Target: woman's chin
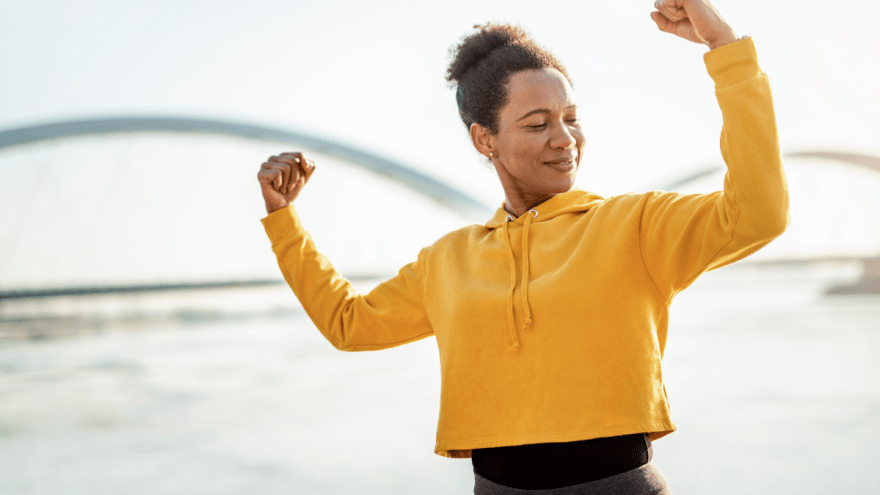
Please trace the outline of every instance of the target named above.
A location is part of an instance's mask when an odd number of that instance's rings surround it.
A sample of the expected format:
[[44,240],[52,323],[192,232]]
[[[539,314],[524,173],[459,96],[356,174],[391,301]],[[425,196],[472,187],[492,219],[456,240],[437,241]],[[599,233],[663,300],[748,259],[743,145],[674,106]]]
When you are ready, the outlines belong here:
[[567,173],[554,174],[553,180],[548,183],[548,192],[561,193],[569,191],[574,187],[576,176],[577,168],[573,168]]

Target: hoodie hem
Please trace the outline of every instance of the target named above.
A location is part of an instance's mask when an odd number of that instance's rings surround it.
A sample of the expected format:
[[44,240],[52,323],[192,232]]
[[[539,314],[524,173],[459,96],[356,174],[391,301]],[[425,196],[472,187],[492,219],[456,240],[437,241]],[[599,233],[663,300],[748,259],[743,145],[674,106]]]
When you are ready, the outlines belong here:
[[440,456],[450,458],[470,458],[473,449],[542,443],[553,443],[570,442],[640,433],[648,433],[652,441],[667,435],[677,429],[673,422],[657,423],[647,422],[601,428],[560,432],[525,435],[490,437],[458,441],[436,442],[434,453]]

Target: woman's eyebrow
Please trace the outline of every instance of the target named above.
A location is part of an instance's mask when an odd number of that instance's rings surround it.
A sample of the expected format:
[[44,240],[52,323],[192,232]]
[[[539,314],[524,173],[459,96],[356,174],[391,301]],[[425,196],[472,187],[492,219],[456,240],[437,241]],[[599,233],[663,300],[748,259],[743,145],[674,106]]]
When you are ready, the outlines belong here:
[[518,122],[534,114],[539,113],[550,113],[550,110],[544,109],[536,109],[527,113],[523,116],[519,118],[516,122]]
[[[547,109],[536,109],[527,113],[515,121],[518,122],[534,114],[539,113],[550,113],[551,111]],[[577,105],[576,104],[572,104],[565,108],[564,110],[569,110],[569,109],[577,107]]]

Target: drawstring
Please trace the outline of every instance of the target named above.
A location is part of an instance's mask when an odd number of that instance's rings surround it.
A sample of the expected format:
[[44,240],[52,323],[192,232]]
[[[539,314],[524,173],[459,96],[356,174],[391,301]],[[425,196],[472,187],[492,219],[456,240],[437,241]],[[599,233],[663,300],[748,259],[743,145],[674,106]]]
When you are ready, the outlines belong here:
[[507,299],[507,309],[508,325],[512,343],[508,350],[511,351],[517,351],[519,347],[518,339],[515,328],[513,309],[513,294],[515,287],[516,280],[515,273],[515,262],[512,248],[509,239],[509,233],[508,224],[513,218],[508,216],[503,225],[503,236],[507,250],[509,267],[510,271],[511,285]]
[[527,332],[532,322],[530,308],[528,298],[529,259],[529,229],[530,223],[533,217],[528,213],[534,212],[536,218],[538,213],[537,210],[529,210],[524,224],[523,241],[523,245],[522,249],[523,255],[523,270],[522,291],[522,302],[525,314],[525,321],[522,330]]
[[[516,286],[515,265],[515,261],[511,243],[510,245],[508,223],[514,219],[510,216],[508,216],[502,226],[503,235],[508,256],[508,261],[511,277],[511,286],[507,296],[508,326],[512,343],[507,349],[511,351],[518,351],[519,347],[519,341],[515,328],[513,304],[513,294]],[[537,217],[538,211],[533,209],[526,213],[534,213],[534,217],[528,214],[524,222],[523,241],[522,247],[523,253],[522,302],[525,315],[525,319],[522,331],[528,331],[532,322],[528,296],[529,262],[529,229],[532,218]]]

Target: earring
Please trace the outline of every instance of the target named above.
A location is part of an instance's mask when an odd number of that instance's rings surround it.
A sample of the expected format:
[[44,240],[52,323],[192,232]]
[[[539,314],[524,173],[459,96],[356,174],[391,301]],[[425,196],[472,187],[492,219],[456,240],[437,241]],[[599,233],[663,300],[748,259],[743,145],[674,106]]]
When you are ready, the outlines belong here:
[[493,154],[491,151],[489,154],[490,160],[493,156]]

